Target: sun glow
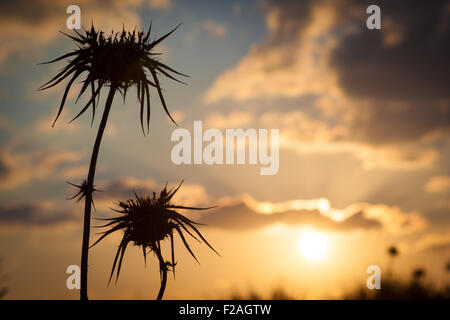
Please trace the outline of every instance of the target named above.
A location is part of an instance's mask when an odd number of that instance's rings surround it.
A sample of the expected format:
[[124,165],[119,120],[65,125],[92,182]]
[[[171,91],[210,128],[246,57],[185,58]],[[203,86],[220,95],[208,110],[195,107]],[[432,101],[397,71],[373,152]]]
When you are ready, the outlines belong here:
[[318,261],[323,260],[326,256],[328,252],[329,248],[329,242],[327,238],[324,234],[314,231],[307,231],[302,234],[299,240],[298,247],[300,252],[307,260],[314,261]]

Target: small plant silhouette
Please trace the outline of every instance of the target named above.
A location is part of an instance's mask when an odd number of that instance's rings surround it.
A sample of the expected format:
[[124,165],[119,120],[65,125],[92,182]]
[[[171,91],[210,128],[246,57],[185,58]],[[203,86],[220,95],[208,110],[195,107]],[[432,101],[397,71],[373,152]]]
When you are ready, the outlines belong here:
[[390,246],[388,249],[388,254],[393,258],[395,258],[398,254],[398,249],[394,246]]
[[[112,233],[119,230],[123,230],[123,237],[117,250],[109,280],[110,282],[116,270],[116,283],[119,276],[126,248],[130,242],[142,248],[145,263],[147,253],[154,252],[159,261],[159,265],[161,280],[161,286],[156,300],[162,299],[164,293],[167,280],[167,273],[171,267],[175,277],[174,233],[177,232],[181,239],[185,247],[195,260],[198,261],[186,240],[184,232],[200,242],[202,241],[212,250],[219,255],[217,251],[211,246],[195,226],[200,224],[195,222],[180,214],[176,210],[188,209],[189,210],[205,210],[213,207],[205,208],[189,207],[177,205],[172,202],[172,198],[179,189],[183,182],[181,182],[179,186],[171,190],[167,190],[167,184],[161,191],[158,198],[154,191],[152,196],[148,195],[139,196],[135,193],[135,197],[118,203],[120,209],[114,210],[121,214],[116,217],[105,219],[99,219],[110,221],[101,227],[110,227],[93,245],[93,246]],[[162,255],[161,248],[161,242],[170,237],[171,249],[171,262],[165,261]],[[194,233],[202,240],[200,240],[192,233]]]
[[418,269],[414,269],[412,274],[412,278],[414,282],[418,282],[422,280],[425,277],[426,273],[425,269],[421,268],[416,268]]
[[396,246],[395,245],[391,245],[388,249],[387,251],[389,258],[388,276],[391,277],[393,276],[394,270],[394,262],[395,258],[399,255],[399,252]]
[[6,277],[3,273],[3,262],[1,258],[0,259],[0,299],[3,299],[6,295],[8,293],[8,289],[4,283],[5,283]]
[[71,76],[65,88],[57,115],[54,121],[53,126],[62,112],[69,92],[75,80],[83,74],[87,73],[79,93],[77,100],[84,94],[87,88],[91,87],[91,95],[88,102],[71,121],[75,120],[91,107],[92,111],[91,125],[95,116],[96,106],[102,89],[109,86],[109,90],[93,149],[87,179],[79,185],[71,184],[80,189],[75,197],[79,199],[85,198],[84,221],[81,266],[81,282],[80,299],[88,300],[87,289],[88,255],[90,231],[91,209],[93,203],[94,179],[99,149],[115,94],[120,91],[125,102],[127,90],[134,85],[137,90],[137,96],[140,103],[140,120],[143,133],[145,134],[144,121],[147,121],[147,132],[149,131],[150,115],[150,87],[155,88],[157,92],[162,105],[169,118],[176,124],[168,110],[163,95],[158,76],[162,75],[179,82],[172,74],[185,76],[159,61],[154,50],[157,45],[175,31],[180,25],[161,37],[153,41],[149,40],[151,28],[151,24],[147,34],[141,31],[126,32],[125,30],[105,36],[104,32],[95,30],[93,24],[90,30],[84,30],[84,35],[75,30],[76,36],[64,34],[76,42],[78,49],[45,63],[52,63],[67,59],[73,59],[49,81],[38,89],[43,90],[56,86],[65,79]]

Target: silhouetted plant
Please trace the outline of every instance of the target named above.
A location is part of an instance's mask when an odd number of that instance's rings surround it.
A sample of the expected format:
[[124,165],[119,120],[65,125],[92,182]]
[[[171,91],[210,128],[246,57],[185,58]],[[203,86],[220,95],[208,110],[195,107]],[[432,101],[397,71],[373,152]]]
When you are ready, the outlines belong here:
[[[174,232],[177,232],[181,239],[185,247],[195,260],[198,261],[186,240],[183,231],[201,243],[194,233],[211,249],[217,254],[217,252],[207,241],[195,226],[200,224],[193,221],[182,215],[176,211],[181,209],[196,210],[205,210],[213,207],[203,208],[189,207],[177,205],[172,202],[172,198],[182,185],[182,181],[179,186],[171,190],[167,190],[167,186],[164,187],[160,193],[159,198],[154,191],[152,196],[148,195],[144,195],[140,196],[135,194],[135,197],[118,203],[120,208],[115,211],[121,214],[116,217],[101,220],[111,221],[101,227],[110,227],[93,245],[93,246],[109,235],[116,231],[121,230],[124,232],[122,240],[117,250],[109,280],[110,282],[116,270],[116,283],[119,275],[126,248],[130,242],[142,248],[145,263],[147,253],[154,252],[159,261],[159,265],[161,280],[161,286],[157,298],[158,300],[162,299],[164,293],[167,280],[167,272],[171,267],[175,277]],[[165,261],[162,255],[161,248],[161,242],[170,237],[171,249],[171,262]]]
[[233,292],[229,298],[231,300],[265,300],[263,299],[270,300],[290,300],[299,299],[289,294],[286,290],[281,287],[274,287],[268,295],[265,295],[261,292],[259,293],[253,290],[249,290],[247,294],[242,294],[238,292]]
[[8,289],[4,283],[5,283],[6,277],[3,273],[3,263],[1,257],[0,259],[0,299],[3,299],[6,295],[8,293]]
[[388,253],[391,257],[395,258],[398,254],[398,249],[394,246],[390,246],[388,249]]
[[393,245],[388,248],[389,262],[388,272],[388,276],[392,277],[393,276],[394,264],[394,260],[399,254],[399,252],[396,246]]
[[425,276],[426,275],[426,271],[422,268],[418,268],[414,270],[413,271],[412,275],[413,281],[417,282],[422,280]]
[[[80,299],[88,299],[87,290],[87,276],[91,210],[93,200],[95,171],[99,149],[115,93],[120,91],[125,102],[126,92],[131,86],[136,86],[138,99],[140,103],[140,119],[142,130],[145,135],[144,124],[144,115],[147,123],[147,132],[149,131],[150,115],[150,87],[155,87],[162,105],[169,118],[176,124],[168,110],[163,95],[158,76],[162,75],[179,82],[172,74],[183,75],[162,63],[155,57],[159,54],[152,51],[156,46],[176,30],[178,26],[168,33],[153,41],[149,41],[151,26],[146,34],[142,32],[112,32],[109,36],[105,36],[103,31],[97,31],[92,24],[90,31],[85,30],[85,36],[75,30],[76,36],[66,35],[77,43],[78,49],[45,63],[52,63],[69,58],[73,59],[49,81],[39,88],[40,91],[57,85],[70,76],[71,77],[66,86],[53,126],[63,110],[68,94],[75,80],[83,74],[87,73],[77,99],[81,97],[90,85],[91,95],[88,102],[72,120],[76,119],[90,107],[92,108],[92,117],[91,126],[95,115],[96,105],[102,89],[109,86],[109,90],[100,124],[94,145],[87,178],[82,184],[74,186],[79,187],[78,198],[85,198],[84,224],[81,265],[81,282]],[[146,77],[151,76],[151,80]]]

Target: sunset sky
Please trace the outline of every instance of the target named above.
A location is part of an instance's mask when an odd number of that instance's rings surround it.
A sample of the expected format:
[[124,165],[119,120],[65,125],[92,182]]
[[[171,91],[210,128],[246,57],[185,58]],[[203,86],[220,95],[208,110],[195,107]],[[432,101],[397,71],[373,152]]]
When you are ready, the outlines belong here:
[[[277,175],[260,176],[260,165],[174,165],[171,160],[171,134],[176,128],[166,115],[154,91],[149,136],[142,135],[135,89],[128,94],[125,101],[117,94],[102,143],[95,185],[104,192],[95,194],[96,217],[112,216],[115,202],[142,192],[159,191],[164,185],[175,186],[185,179],[175,201],[186,206],[219,206],[201,213],[186,213],[194,219],[209,225],[200,229],[211,244],[220,252],[221,258],[191,238],[192,247],[200,261],[199,266],[177,238],[177,278],[169,277],[165,299],[218,299],[253,290],[265,295],[279,286],[298,298],[336,298],[355,287],[365,285],[367,267],[375,263],[386,273],[388,264],[387,248],[395,243],[400,253],[394,264],[394,274],[406,280],[417,266],[427,269],[427,280],[438,286],[450,281],[443,267],[450,258],[450,1],[377,1],[381,9],[381,30],[366,29],[367,7],[375,1],[278,1],[86,0],[81,1],[19,0],[0,3],[0,256],[9,291],[7,299],[78,299],[79,291],[66,289],[66,266],[80,264],[83,204],[65,200],[77,192],[65,182],[80,183],[87,175],[89,160],[100,118],[90,128],[90,112],[68,124],[84,105],[72,92],[60,119],[52,129],[65,84],[38,93],[37,88],[53,77],[64,64],[39,65],[77,47],[59,31],[66,32],[67,5],[78,4],[85,28],[93,24],[102,30],[147,29],[152,21],[152,37],[162,36],[181,22],[182,26],[157,48],[164,63],[190,76],[186,85],[162,79],[169,110],[181,127],[192,131],[194,120],[202,120],[204,128],[280,129],[280,166]],[[95,299],[155,299],[159,285],[158,265],[154,255],[145,267],[140,249],[129,247],[118,282],[106,287],[120,237],[118,233],[90,250],[89,297]],[[93,227],[90,242],[99,237]],[[102,111],[106,96],[104,92],[100,101]]]

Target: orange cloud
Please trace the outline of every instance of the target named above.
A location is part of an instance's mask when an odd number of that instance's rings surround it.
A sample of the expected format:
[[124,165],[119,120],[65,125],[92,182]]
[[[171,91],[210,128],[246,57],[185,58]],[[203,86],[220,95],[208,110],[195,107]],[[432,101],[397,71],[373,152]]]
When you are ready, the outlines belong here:
[[61,169],[65,165],[78,162],[83,156],[79,153],[68,151],[50,152],[48,153],[37,151],[29,153],[12,153],[7,150],[0,150],[0,188],[11,189],[26,184],[34,180],[40,180],[51,176],[55,176]]
[[417,211],[403,211],[399,206],[390,206],[383,204],[373,204],[362,202],[354,203],[342,209],[333,208],[329,200],[325,198],[311,199],[297,199],[281,202],[259,201],[247,194],[206,201],[209,197],[203,191],[201,204],[212,203],[218,207],[207,214],[197,215],[201,222],[216,228],[241,230],[266,227],[276,224],[310,225],[319,228],[344,231],[371,229],[382,230],[391,234],[406,234],[425,229],[428,225],[427,220]]
[[405,247],[409,250],[413,252],[422,251],[441,251],[450,249],[450,233],[429,233],[422,236],[413,242],[409,244],[405,244]]
[[443,175],[441,176],[435,176],[429,179],[424,188],[426,192],[433,193],[442,193],[449,192],[450,188],[450,176],[447,176]]
[[207,114],[205,121],[205,126],[212,128],[218,128],[222,129],[229,128],[240,128],[249,126],[253,121],[251,113],[246,111],[232,111],[226,115],[216,112],[211,113]]
[[207,114],[205,122],[209,127],[220,128],[255,127],[280,129],[280,147],[298,152],[299,154],[312,153],[350,153],[361,160],[363,167],[367,169],[381,168],[403,170],[416,170],[432,166],[438,158],[438,152],[429,146],[426,138],[404,143],[400,145],[396,143],[375,145],[362,141],[353,141],[354,133],[348,124],[341,123],[332,126],[323,121],[315,120],[299,109],[287,112],[269,111],[259,114],[249,111],[238,111],[234,110],[226,114],[214,112]]
[[[257,98],[295,97],[305,94],[319,93],[331,90],[335,87],[333,74],[328,67],[328,57],[335,44],[333,39],[329,34],[335,20],[335,13],[333,7],[318,5],[311,9],[311,16],[302,28],[296,28],[295,23],[286,19],[278,7],[271,7],[266,14],[266,22],[269,32],[268,38],[262,43],[253,46],[249,53],[234,68],[227,70],[215,80],[204,96],[204,102],[209,103],[216,103],[225,98],[241,101]],[[323,37],[322,41],[317,41],[318,37]],[[284,41],[283,37],[290,37]]]

